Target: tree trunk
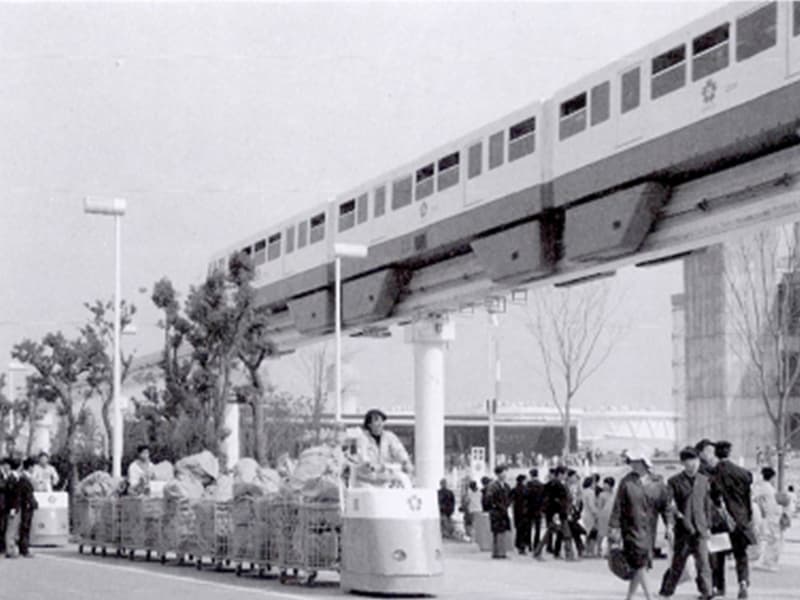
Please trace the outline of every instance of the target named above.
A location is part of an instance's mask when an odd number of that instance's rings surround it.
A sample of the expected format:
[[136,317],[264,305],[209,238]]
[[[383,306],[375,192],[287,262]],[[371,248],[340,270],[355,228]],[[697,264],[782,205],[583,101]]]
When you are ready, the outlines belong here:
[[785,421],[785,411],[779,415],[776,425],[776,455],[777,485],[777,491],[783,491],[784,487],[785,469],[785,449],[786,443],[785,436],[786,432]]
[[31,401],[32,405],[29,413],[28,432],[28,436],[26,452],[26,456],[32,456],[33,443],[39,400],[34,397]]
[[562,455],[566,459],[570,452],[570,439],[571,435],[570,424],[570,398],[565,401],[562,424],[563,430],[564,446]]

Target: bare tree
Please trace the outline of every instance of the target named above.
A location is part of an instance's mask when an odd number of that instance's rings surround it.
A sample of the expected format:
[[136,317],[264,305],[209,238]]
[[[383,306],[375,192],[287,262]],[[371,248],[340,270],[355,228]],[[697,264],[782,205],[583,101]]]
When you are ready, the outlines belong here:
[[535,340],[534,365],[543,377],[562,422],[564,443],[563,454],[569,454],[571,441],[570,422],[574,399],[580,388],[606,361],[622,333],[622,329],[611,330],[610,287],[604,282],[586,283],[579,287],[535,289],[530,293],[526,316],[526,326]]
[[785,469],[785,454],[797,429],[791,431],[789,423],[791,400],[798,395],[797,385],[800,378],[800,231],[796,224],[772,230],[761,231],[752,237],[728,245],[725,261],[724,275],[727,291],[727,309],[732,329],[729,344],[732,351],[744,364],[743,387],[752,390],[761,400],[772,427],[777,457],[778,487],[783,490]]

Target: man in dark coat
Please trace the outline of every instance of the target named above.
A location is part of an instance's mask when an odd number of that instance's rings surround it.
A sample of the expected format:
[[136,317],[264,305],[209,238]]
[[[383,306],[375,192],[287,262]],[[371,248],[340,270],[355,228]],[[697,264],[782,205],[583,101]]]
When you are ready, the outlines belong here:
[[570,502],[568,489],[565,483],[567,471],[566,467],[559,466],[554,469],[552,476],[544,486],[544,510],[546,526],[546,531],[543,538],[534,550],[534,559],[543,560],[542,552],[545,547],[551,548],[556,538],[563,539],[568,561],[574,559],[571,535],[568,521]]
[[527,513],[530,525],[533,535],[533,539],[531,548],[534,549],[538,546],[541,538],[541,526],[543,513],[544,485],[538,478],[538,469],[532,468],[529,472],[530,478],[526,484],[525,491],[525,496],[527,504]]
[[453,492],[448,488],[446,479],[441,479],[440,484],[440,488],[438,491],[438,501],[442,533],[445,538],[451,538],[454,534],[454,528],[452,520],[452,516],[455,510],[455,497]]
[[30,552],[30,538],[33,515],[38,506],[34,493],[33,479],[36,462],[33,458],[26,458],[23,463],[22,472],[17,484],[17,500],[19,512],[19,551],[21,556],[29,558],[33,556]]
[[526,477],[523,473],[517,476],[516,483],[510,494],[515,532],[515,545],[520,555],[524,555],[530,547],[531,541],[531,525],[528,513],[525,481]]
[[672,560],[670,567],[663,576],[660,595],[669,597],[673,595],[681,577],[688,557],[693,556],[697,572],[696,584],[702,600],[711,599],[711,576],[707,541],[710,536],[708,513],[710,498],[710,483],[707,477],[699,473],[700,460],[697,451],[692,447],[686,447],[679,453],[684,470],[667,481],[675,507],[674,520],[674,540]]
[[[747,550],[748,545],[757,543],[752,521],[751,487],[753,480],[752,473],[730,461],[731,443],[727,441],[720,441],[716,443],[715,453],[718,463],[711,479],[711,497],[714,504],[728,515],[731,522],[730,533],[732,551],[736,564],[737,579],[739,584],[738,599],[748,598],[749,578],[749,568]],[[717,553],[712,566],[712,577],[714,585],[720,594],[724,594],[725,586],[725,553]]]
[[10,464],[5,456],[0,459],[0,554],[5,553],[5,536],[7,516],[7,504],[6,499],[8,492],[9,482],[8,477],[10,470]]
[[8,470],[6,480],[6,518],[5,541],[5,550],[7,558],[15,558],[18,553],[18,542],[20,521],[19,506],[19,476],[16,472],[19,467],[19,461],[13,457],[8,459]]
[[620,482],[609,522],[611,540],[622,541],[622,549],[627,562],[633,571],[628,590],[626,600],[631,600],[641,585],[645,598],[650,599],[649,588],[646,577],[646,570],[651,566],[652,536],[651,525],[654,511],[651,499],[647,493],[642,481],[648,474],[652,466],[647,456],[643,453],[633,451],[628,453],[628,460],[631,470]]
[[510,500],[510,488],[506,482],[507,470],[503,464],[495,468],[496,479],[487,486],[486,497],[487,504],[489,511],[490,525],[493,536],[492,553],[492,559],[506,559],[506,545],[504,541],[504,534],[512,529],[508,511]]

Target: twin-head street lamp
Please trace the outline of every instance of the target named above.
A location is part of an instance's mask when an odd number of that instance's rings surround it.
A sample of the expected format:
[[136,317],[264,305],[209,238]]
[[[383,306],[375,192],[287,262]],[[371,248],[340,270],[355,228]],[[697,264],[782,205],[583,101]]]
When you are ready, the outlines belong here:
[[86,197],[84,201],[84,211],[88,214],[95,214],[114,217],[115,229],[115,288],[114,292],[113,355],[112,410],[113,417],[112,442],[112,477],[121,478],[122,471],[123,429],[120,401],[121,376],[120,353],[121,311],[121,264],[120,259],[121,237],[121,218],[126,212],[126,200],[121,198],[107,199],[98,199]]
[[346,243],[334,243],[335,269],[335,330],[336,346],[335,369],[335,396],[336,400],[335,413],[335,423],[341,422],[342,402],[341,394],[342,390],[342,338],[342,329],[341,264],[341,258],[365,258],[368,254],[368,246]]

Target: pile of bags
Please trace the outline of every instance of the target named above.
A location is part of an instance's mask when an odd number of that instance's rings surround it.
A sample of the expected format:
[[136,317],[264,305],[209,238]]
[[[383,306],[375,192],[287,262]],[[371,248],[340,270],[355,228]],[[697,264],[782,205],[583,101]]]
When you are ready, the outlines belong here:
[[163,492],[164,497],[168,499],[183,499],[198,500],[207,496],[206,489],[211,488],[209,494],[213,497],[216,493],[216,488],[220,470],[217,458],[210,452],[206,450],[199,453],[183,458],[176,463],[174,470],[174,478],[165,484]]
[[340,499],[340,480],[344,462],[343,454],[339,448],[328,446],[317,446],[306,449],[300,454],[297,463],[283,487],[283,491],[291,496],[300,496],[303,500],[311,502],[327,502],[338,503]]
[[232,495],[234,499],[268,497],[279,493],[281,486],[281,478],[276,470],[262,467],[253,458],[243,458],[234,466],[232,482]]
[[118,490],[120,485],[120,481],[114,478],[108,473],[104,471],[95,471],[83,479],[77,484],[76,491],[77,497],[84,498],[100,498],[109,497],[115,494]]

